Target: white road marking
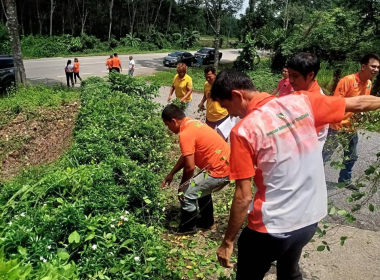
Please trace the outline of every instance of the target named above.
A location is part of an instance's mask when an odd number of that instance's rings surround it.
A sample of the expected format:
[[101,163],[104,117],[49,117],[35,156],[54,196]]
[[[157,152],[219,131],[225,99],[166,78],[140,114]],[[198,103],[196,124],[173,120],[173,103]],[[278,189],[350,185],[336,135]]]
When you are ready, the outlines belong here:
[[35,77],[37,78],[30,78],[30,80],[37,80],[48,79],[46,78],[41,78]]
[[65,75],[61,76],[56,76],[59,78],[65,77]]
[[79,73],[82,75],[90,75],[94,73],[92,73]]

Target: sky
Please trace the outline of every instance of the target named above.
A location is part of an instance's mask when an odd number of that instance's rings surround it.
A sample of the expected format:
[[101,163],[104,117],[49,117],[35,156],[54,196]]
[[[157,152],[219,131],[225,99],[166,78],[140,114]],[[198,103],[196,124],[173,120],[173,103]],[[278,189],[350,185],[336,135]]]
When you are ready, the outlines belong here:
[[246,10],[246,9],[248,6],[249,0],[244,0],[243,3],[242,9],[237,13],[237,15],[240,19],[240,14],[244,14]]

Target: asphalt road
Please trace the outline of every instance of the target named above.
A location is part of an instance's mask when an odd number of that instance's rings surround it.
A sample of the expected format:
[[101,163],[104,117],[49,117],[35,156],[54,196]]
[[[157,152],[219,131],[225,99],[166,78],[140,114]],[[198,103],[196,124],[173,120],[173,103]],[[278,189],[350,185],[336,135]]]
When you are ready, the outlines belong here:
[[[26,69],[27,80],[34,84],[39,83],[47,84],[66,83],[66,78],[64,68],[68,59],[74,60],[74,57],[59,57],[57,58],[48,58],[24,60],[25,69]],[[146,75],[150,75],[157,71],[161,71],[169,68],[163,66],[162,62],[167,53],[151,53],[147,54],[132,54],[136,63],[134,76]],[[78,57],[80,64],[80,74],[83,79],[90,76],[105,76],[108,72],[105,65],[108,56],[92,56],[90,57]],[[233,61],[237,58],[239,51],[236,49],[224,49],[220,51],[223,53],[221,63],[225,63]],[[119,57],[121,61],[122,67],[124,69],[123,73],[128,74],[129,55],[120,55]],[[195,51],[191,51],[191,53],[195,53]]]

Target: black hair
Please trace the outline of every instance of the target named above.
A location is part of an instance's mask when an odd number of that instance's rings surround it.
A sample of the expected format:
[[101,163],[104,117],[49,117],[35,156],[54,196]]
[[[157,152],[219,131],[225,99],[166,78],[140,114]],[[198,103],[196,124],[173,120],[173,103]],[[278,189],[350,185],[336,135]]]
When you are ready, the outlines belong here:
[[185,118],[186,116],[183,110],[179,107],[173,104],[170,104],[166,106],[162,112],[161,116],[164,122],[165,121],[171,121],[172,119],[176,119],[180,120]]
[[257,90],[249,76],[246,74],[234,69],[227,69],[220,72],[217,76],[213,84],[211,92],[211,97],[215,102],[217,99],[222,100],[232,100],[232,90],[242,90],[257,91]]
[[370,54],[367,54],[363,57],[361,58],[360,62],[361,66],[363,64],[368,64],[370,60],[370,59],[374,59],[380,62],[380,57],[377,55],[372,53],[368,53]]
[[320,62],[318,58],[315,54],[303,52],[301,52],[292,56],[287,62],[287,67],[292,69],[298,72],[306,79],[307,75],[312,72],[314,72],[314,77],[315,79],[320,69]]
[[71,60],[68,60],[67,63],[67,65],[71,64]]
[[206,74],[210,72],[213,72],[211,73],[216,74],[216,70],[214,66],[208,66],[204,68],[204,74]]
[[114,56],[117,57],[118,56],[117,53],[114,53]]

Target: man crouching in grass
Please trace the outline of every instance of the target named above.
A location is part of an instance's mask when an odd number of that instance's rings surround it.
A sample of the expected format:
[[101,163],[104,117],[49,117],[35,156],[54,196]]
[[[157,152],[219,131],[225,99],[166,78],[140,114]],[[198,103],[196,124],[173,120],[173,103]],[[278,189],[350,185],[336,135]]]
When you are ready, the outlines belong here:
[[[178,193],[178,197],[181,204],[181,221],[177,233],[191,233],[195,232],[196,228],[209,229],[214,226],[212,192],[220,190],[229,183],[229,168],[228,163],[230,155],[230,147],[222,137],[214,130],[200,121],[189,118],[185,114],[180,108],[173,104],[170,104],[165,107],[162,113],[162,118],[166,126],[174,133],[179,135],[179,141],[181,152],[181,156],[171,171],[165,178],[161,185],[162,189],[166,184],[170,185],[175,174],[183,169],[183,173]],[[202,172],[194,176],[194,171],[196,165]],[[197,219],[197,200],[201,218]]]

